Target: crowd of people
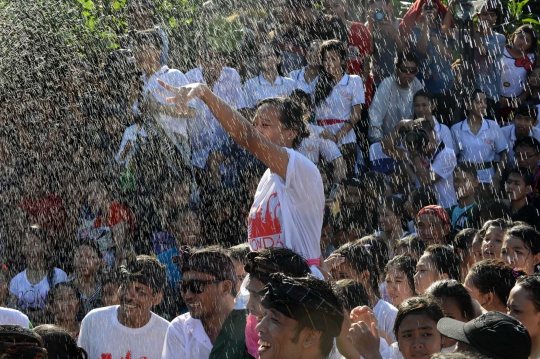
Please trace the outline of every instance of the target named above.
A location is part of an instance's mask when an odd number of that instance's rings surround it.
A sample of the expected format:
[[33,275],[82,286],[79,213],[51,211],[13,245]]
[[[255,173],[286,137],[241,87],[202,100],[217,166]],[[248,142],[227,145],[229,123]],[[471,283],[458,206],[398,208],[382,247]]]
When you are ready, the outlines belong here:
[[[499,2],[483,1],[475,7],[473,29],[463,28],[456,1],[416,0],[402,18],[396,18],[391,0],[369,0],[365,8],[346,0],[325,0],[323,12],[310,0],[276,0],[255,27],[242,29],[242,45],[226,54],[205,31],[196,40],[198,66],[184,72],[167,66],[170,42],[162,25],[154,24],[152,0],[127,0],[131,31],[122,39],[124,48],[95,63],[76,58],[65,78],[65,109],[49,98],[22,115],[15,113],[0,126],[0,200],[2,208],[0,284],[0,353],[19,358],[53,358],[123,359],[294,358],[302,359],[457,358],[535,359],[540,357],[540,192],[540,66],[537,62],[538,35],[532,25],[521,25],[508,36],[496,32],[502,16]],[[224,9],[210,0],[203,8],[205,20]]]

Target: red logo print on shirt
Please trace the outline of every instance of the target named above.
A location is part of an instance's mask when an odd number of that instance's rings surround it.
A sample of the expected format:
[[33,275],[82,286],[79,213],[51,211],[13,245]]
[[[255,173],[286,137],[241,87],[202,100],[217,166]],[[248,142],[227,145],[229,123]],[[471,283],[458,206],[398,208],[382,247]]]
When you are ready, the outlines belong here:
[[284,247],[282,240],[281,242],[282,230],[279,216],[280,212],[280,203],[276,193],[272,193],[267,201],[251,208],[248,227],[248,234],[250,247],[255,251],[265,248],[274,247]]

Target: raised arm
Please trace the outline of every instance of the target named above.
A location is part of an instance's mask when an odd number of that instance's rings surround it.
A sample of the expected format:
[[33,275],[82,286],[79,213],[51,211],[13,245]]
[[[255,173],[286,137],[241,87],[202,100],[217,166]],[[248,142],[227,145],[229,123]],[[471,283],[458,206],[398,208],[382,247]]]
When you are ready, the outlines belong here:
[[245,148],[270,168],[270,170],[285,179],[289,159],[289,155],[286,149],[274,143],[259,133],[255,127],[237,111],[220,98],[211,92],[209,88],[204,84],[196,83],[176,88],[169,85],[160,80],[157,81],[168,90],[174,93],[175,97],[167,99],[167,101],[176,103],[178,109],[181,113],[185,112],[188,101],[194,98],[199,98],[206,104],[217,120],[232,138],[240,145]]

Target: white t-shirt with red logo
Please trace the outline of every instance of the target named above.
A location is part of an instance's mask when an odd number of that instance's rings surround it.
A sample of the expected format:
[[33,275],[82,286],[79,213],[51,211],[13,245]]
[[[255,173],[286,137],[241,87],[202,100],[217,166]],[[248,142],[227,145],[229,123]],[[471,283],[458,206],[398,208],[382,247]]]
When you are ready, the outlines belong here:
[[248,238],[251,249],[255,251],[271,247],[286,247],[301,255],[308,261],[319,259],[321,255],[320,243],[324,206],[324,194],[322,181],[319,170],[311,161],[296,151],[287,148],[289,159],[285,180],[277,174],[271,172],[269,168],[260,180],[250,212],[248,223]]

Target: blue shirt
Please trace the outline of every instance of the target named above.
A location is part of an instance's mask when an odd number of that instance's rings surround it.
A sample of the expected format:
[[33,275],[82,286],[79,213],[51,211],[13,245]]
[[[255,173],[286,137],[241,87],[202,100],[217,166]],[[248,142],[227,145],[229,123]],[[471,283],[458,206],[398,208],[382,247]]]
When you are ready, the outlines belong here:
[[[452,57],[448,57],[441,54],[429,39],[429,33],[428,36],[427,50],[425,54],[421,54],[416,48],[416,46],[421,36],[421,29],[414,27],[412,37],[415,45],[415,52],[419,60],[419,68],[418,79],[424,83],[426,89],[434,93],[442,93],[451,89],[453,85],[453,81],[454,77],[452,71]],[[429,31],[434,34],[443,42],[447,45],[453,47],[455,41],[442,38],[440,28],[430,28]]]

